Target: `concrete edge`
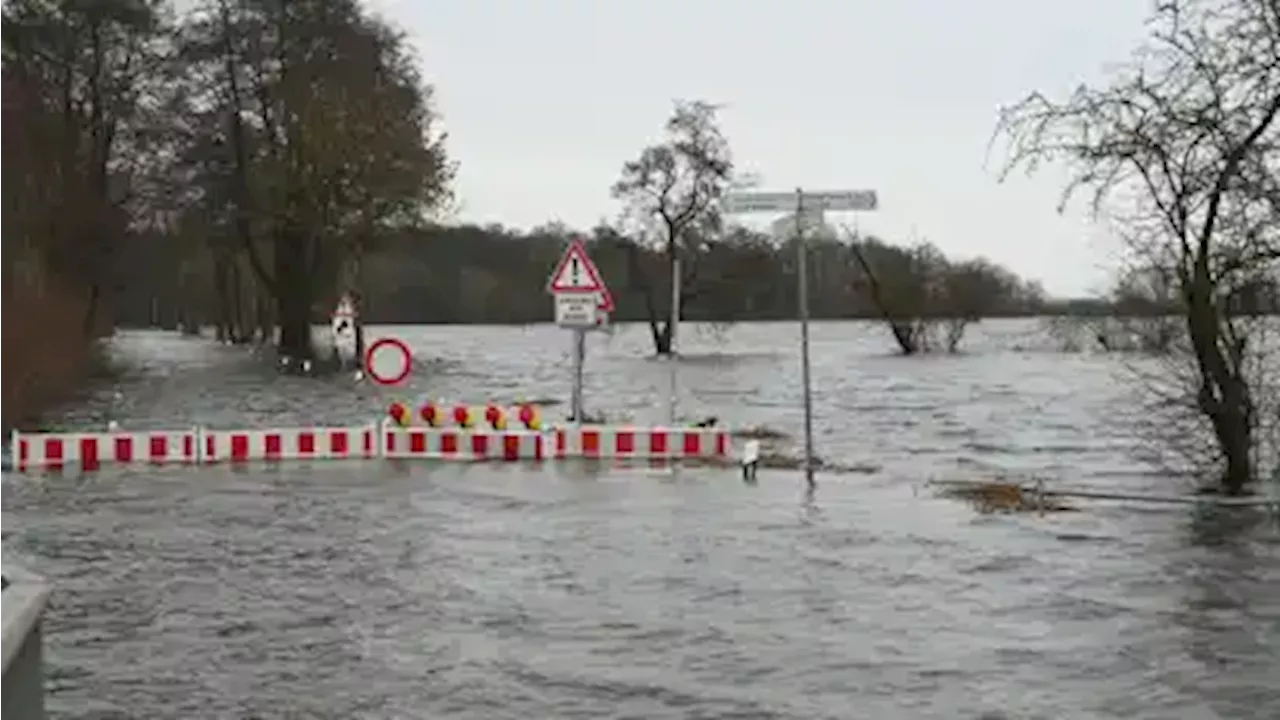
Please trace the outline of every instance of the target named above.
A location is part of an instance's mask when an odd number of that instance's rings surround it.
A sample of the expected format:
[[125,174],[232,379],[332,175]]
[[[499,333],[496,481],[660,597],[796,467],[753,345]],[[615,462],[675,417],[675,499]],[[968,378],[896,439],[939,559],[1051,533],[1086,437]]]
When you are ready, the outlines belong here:
[[50,586],[44,579],[28,573],[18,573],[16,569],[0,566],[0,586],[8,582],[8,586],[0,590],[0,675],[7,673],[13,661],[44,613],[49,599]]

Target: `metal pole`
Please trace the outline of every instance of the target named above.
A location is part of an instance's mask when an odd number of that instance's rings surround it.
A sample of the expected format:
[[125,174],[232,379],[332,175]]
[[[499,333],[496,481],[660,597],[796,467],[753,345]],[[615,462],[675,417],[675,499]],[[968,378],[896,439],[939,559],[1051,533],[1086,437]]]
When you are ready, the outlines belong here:
[[798,278],[798,308],[801,332],[801,350],[804,420],[804,440],[805,444],[804,469],[807,486],[811,490],[815,487],[813,455],[811,379],[809,342],[809,307],[807,267],[807,245],[805,240],[803,222],[803,190],[796,188],[796,233],[798,260],[797,264]]
[[581,425],[583,421],[583,385],[585,354],[585,330],[574,329],[574,343],[573,358],[574,374],[571,398],[571,412],[575,424]]
[[675,427],[678,404],[678,362],[676,352],[676,342],[680,317],[681,283],[681,264],[677,249],[677,254],[673,261],[672,281],[671,316],[669,320],[670,328],[670,344],[668,356],[669,370],[668,423],[670,427]]

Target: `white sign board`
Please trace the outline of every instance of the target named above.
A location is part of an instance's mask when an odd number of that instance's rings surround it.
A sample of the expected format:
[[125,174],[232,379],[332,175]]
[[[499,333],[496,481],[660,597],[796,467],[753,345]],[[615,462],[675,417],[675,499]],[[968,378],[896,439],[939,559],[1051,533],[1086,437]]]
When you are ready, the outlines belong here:
[[805,208],[820,209],[828,211],[875,211],[878,207],[878,196],[874,190],[846,190],[844,191],[830,191],[816,192],[804,191],[802,199],[802,203]]
[[878,196],[875,190],[844,190],[840,191],[805,191],[799,199],[796,192],[768,192],[734,193],[727,195],[724,201],[724,211],[731,214],[794,211],[799,201],[805,209],[812,210],[843,211],[875,211],[878,207]]
[[760,193],[736,193],[727,195],[724,199],[724,211],[731,214],[760,212],[783,212],[796,209],[797,197],[795,193],[777,192],[762,192]]
[[594,293],[571,293],[564,292],[555,294],[555,319],[557,325],[567,328],[587,330],[596,328],[602,324],[600,307],[601,301],[600,297]]
[[356,339],[355,327],[356,315],[354,304],[349,296],[343,296],[331,316],[331,323],[332,339],[335,347],[341,352],[354,355]]

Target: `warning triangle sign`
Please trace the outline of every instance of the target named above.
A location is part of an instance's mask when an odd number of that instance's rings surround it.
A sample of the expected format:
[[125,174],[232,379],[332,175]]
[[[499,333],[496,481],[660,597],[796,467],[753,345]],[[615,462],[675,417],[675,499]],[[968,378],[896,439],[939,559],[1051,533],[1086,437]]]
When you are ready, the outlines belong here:
[[569,245],[549,280],[547,290],[552,293],[569,293],[573,292],[590,293],[599,293],[608,296],[608,292],[597,268],[589,257],[583,244],[575,239]]

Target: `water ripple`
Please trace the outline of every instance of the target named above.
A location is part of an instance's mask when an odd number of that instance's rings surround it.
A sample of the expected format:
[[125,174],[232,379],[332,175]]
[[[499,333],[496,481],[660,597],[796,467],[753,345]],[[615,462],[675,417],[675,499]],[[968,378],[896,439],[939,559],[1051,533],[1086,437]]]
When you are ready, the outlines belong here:
[[[759,487],[743,486],[732,472],[698,469],[674,476],[576,466],[433,467],[411,463],[299,463],[275,467],[110,469],[87,477],[5,478],[5,556],[35,565],[57,582],[47,630],[51,715],[72,718],[987,718],[1280,718],[1280,541],[1273,521],[1246,511],[1192,514],[1099,508],[1047,518],[976,516],[967,506],[914,493],[921,478],[994,472],[1069,475],[1075,483],[1124,481],[1143,487],[1168,482],[1130,459],[1137,440],[1107,421],[1121,395],[1105,360],[998,351],[998,323],[964,357],[903,360],[885,356],[874,328],[818,323],[813,337],[819,453],[837,463],[880,465],[873,474],[824,477],[816,498],[804,499],[793,474],[762,470]],[[421,355],[411,387],[393,395],[350,380],[279,379],[244,352],[161,334],[125,334],[113,345],[134,370],[60,421],[69,425],[221,425],[362,422],[396,398],[563,397],[569,381],[565,338],[551,328],[383,328],[408,340]],[[795,450],[798,421],[797,357],[777,348],[791,328],[755,324],[737,329],[722,346],[693,343],[680,367],[685,412],[788,431],[782,449]],[[637,330],[592,340],[587,378],[591,410],[659,416],[669,366],[639,357],[644,335]]]

